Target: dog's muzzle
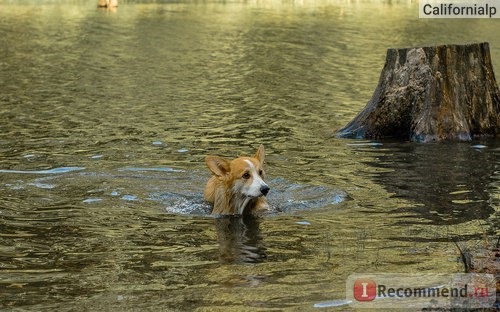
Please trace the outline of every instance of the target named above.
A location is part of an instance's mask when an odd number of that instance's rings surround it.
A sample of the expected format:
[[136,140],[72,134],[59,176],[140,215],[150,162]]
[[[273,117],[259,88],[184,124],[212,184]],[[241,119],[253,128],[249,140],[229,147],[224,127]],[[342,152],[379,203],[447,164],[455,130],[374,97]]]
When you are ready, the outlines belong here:
[[264,186],[261,186],[260,191],[265,197],[268,193],[270,189],[269,186],[265,185],[263,185]]

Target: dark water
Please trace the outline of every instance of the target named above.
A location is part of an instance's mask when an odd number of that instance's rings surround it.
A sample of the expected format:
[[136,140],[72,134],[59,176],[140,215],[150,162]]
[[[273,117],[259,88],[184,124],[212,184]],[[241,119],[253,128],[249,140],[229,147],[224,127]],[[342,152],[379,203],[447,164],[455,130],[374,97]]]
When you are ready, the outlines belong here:
[[[97,10],[94,1],[0,1],[0,306],[2,310],[161,310],[313,310],[316,303],[344,298],[345,280],[351,272],[419,272],[453,273],[462,271],[454,239],[473,246],[481,243],[484,234],[499,235],[500,201],[499,142],[489,141],[443,145],[342,140],[331,137],[332,130],[346,124],[367,102],[377,82],[387,47],[490,41],[494,67],[500,67],[499,23],[495,20],[417,20],[417,3],[354,3],[331,1],[207,2],[123,1],[116,12]],[[201,193],[209,174],[202,160],[207,153],[231,157],[253,153],[261,142],[266,148],[271,203],[276,211],[263,219],[211,218]]]

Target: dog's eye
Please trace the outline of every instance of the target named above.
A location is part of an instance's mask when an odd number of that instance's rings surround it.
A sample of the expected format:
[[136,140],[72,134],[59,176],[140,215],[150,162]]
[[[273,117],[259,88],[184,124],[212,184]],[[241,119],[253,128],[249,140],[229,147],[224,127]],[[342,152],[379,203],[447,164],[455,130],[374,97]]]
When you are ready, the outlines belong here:
[[259,175],[262,176],[263,174],[263,170],[259,170]]
[[245,172],[242,176],[243,179],[248,179],[252,176],[247,172]]

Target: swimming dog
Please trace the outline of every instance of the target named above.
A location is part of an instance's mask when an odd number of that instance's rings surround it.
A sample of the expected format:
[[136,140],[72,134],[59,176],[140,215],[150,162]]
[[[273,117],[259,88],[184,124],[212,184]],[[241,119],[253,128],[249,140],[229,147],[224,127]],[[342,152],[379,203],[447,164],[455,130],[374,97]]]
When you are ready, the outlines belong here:
[[241,214],[249,212],[254,213],[260,210],[264,210],[270,208],[265,198],[271,188],[264,182],[265,174],[263,167],[265,154],[263,145],[260,145],[256,153],[253,157],[240,157],[233,160],[227,160],[221,157],[215,156],[206,156],[205,161],[213,176],[209,179],[204,192],[204,199],[213,204],[212,214]]
[[101,8],[116,8],[118,5],[118,0],[99,0],[98,3],[98,7]]

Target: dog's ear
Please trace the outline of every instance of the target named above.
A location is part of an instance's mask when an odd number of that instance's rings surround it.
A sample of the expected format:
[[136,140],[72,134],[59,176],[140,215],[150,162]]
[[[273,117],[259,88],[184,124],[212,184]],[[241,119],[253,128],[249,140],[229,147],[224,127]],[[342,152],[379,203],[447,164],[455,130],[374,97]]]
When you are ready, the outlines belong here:
[[265,156],[265,153],[264,146],[261,144],[258,149],[254,157],[255,158],[258,160],[259,160],[260,164],[263,165]]
[[216,156],[208,156],[204,159],[208,167],[213,174],[219,177],[223,177],[224,176],[228,173],[230,169],[229,162],[226,160],[220,157]]

